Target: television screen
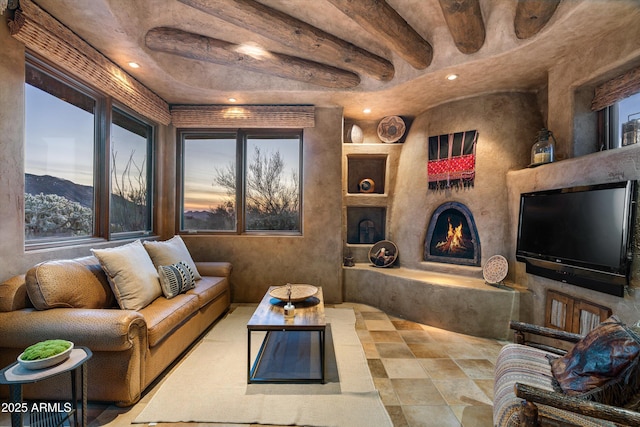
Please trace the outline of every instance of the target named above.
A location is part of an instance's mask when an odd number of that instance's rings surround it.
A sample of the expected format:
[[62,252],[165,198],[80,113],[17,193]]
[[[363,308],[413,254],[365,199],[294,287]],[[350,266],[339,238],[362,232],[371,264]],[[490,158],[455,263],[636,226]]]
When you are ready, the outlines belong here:
[[[539,267],[558,269],[562,266],[571,266],[590,271],[598,271],[606,274],[627,275],[629,262],[628,254],[631,231],[632,205],[634,186],[633,180],[618,183],[569,188],[539,192],[522,194],[521,197],[516,258]],[[534,261],[545,261],[544,265]],[[575,274],[575,270],[570,270],[571,275]]]
[[629,282],[630,248],[635,201],[635,180],[610,184],[594,185],[522,194],[520,198],[520,212],[516,260],[526,262],[528,273],[622,297]]

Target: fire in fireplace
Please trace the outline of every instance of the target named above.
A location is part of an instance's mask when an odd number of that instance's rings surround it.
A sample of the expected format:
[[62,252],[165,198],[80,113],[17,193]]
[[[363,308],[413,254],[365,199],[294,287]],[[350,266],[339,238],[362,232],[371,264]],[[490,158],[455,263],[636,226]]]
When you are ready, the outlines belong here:
[[425,240],[424,260],[455,264],[480,266],[480,241],[472,214],[466,206],[457,202],[447,202],[436,209],[430,220]]

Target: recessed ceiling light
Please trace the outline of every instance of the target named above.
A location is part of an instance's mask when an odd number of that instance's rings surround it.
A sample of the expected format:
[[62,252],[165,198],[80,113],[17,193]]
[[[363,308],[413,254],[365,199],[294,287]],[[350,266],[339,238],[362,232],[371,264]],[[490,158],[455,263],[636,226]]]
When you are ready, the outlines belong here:
[[363,113],[365,114],[369,114],[371,113],[371,109],[369,108],[365,108],[364,110],[363,108]]
[[255,44],[251,43],[244,43],[246,44],[241,44],[236,47],[235,51],[239,52],[239,53],[247,55],[255,59],[262,59],[270,56],[269,51]]
[[237,99],[233,97],[229,97],[231,98],[228,98],[228,101],[232,103],[238,102],[237,101]]
[[447,80],[451,80],[450,81],[454,80],[458,78],[458,75],[456,74],[450,74],[446,76]]
[[135,69],[140,68],[140,65],[138,63],[134,62],[129,62],[128,64],[130,67]]

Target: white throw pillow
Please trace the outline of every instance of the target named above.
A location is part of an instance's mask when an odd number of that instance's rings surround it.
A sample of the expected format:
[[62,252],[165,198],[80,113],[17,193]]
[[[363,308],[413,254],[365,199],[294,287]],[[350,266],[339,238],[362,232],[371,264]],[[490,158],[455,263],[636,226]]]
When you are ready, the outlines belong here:
[[156,268],[163,266],[175,264],[181,261],[187,264],[191,269],[196,280],[201,279],[201,276],[197,270],[196,266],[184,242],[180,236],[177,235],[170,239],[165,241],[144,241],[144,247],[147,251]]
[[140,241],[136,241],[122,246],[104,249],[90,249],[99,261],[108,278],[119,305],[123,309],[139,310],[145,307],[162,294],[158,273],[147,252]]

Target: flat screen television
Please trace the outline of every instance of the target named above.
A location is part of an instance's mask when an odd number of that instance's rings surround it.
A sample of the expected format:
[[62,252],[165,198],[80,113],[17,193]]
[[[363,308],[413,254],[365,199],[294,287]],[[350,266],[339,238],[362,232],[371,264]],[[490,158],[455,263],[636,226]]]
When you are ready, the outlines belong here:
[[632,256],[633,223],[636,200],[634,180],[614,183],[567,188],[521,194],[516,256],[518,261],[525,262],[527,273],[545,277],[622,297],[629,280],[629,272]]

